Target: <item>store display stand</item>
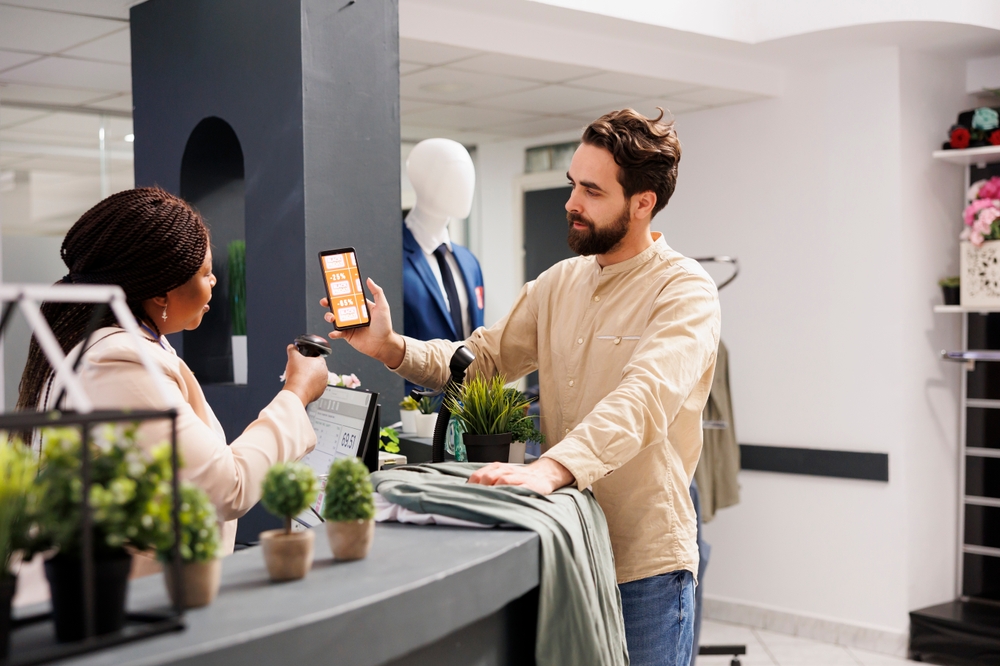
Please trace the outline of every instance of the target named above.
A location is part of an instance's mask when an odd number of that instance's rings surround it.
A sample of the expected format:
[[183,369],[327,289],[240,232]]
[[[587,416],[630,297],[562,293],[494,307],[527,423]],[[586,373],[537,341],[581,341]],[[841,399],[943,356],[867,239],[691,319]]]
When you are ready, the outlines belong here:
[[[911,612],[910,657],[918,661],[963,666],[974,666],[1000,663],[1000,308],[959,306],[935,306],[936,314],[960,314],[962,318],[962,348],[958,351],[942,351],[942,360],[963,363],[960,399],[958,469],[958,524],[956,600]],[[1000,174],[1000,147],[934,152],[934,158],[965,166],[965,190],[974,181]]]

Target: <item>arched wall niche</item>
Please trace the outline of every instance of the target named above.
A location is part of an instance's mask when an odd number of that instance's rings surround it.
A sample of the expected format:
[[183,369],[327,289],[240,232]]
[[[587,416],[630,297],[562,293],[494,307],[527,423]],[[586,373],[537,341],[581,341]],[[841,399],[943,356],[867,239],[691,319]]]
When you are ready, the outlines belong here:
[[[188,138],[181,162],[180,195],[198,209],[210,231],[214,273],[217,278],[210,309],[198,329],[183,332],[182,354],[186,362],[202,384],[221,384],[234,382],[234,368],[228,249],[232,241],[246,241],[245,208],[244,156],[239,139],[230,124],[218,117],[206,117],[198,123]],[[242,357],[238,350],[237,366],[246,364],[244,342]]]

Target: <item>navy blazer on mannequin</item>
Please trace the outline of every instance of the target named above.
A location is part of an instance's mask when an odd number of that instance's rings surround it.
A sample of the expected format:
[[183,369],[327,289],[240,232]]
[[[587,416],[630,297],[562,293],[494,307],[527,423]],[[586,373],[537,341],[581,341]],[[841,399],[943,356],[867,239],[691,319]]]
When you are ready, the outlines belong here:
[[[423,252],[404,222],[403,229],[403,285],[404,307],[404,335],[421,340],[444,339],[460,341],[465,339],[461,331],[456,331],[439,285]],[[475,256],[465,247],[452,243],[452,253],[460,269],[466,286],[471,326],[472,330],[484,325],[484,292],[482,272]]]

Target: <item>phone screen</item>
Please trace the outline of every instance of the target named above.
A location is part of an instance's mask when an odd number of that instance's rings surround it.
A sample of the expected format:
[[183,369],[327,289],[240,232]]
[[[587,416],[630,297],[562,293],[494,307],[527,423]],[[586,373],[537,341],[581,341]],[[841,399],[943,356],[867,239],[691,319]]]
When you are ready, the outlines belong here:
[[320,252],[320,260],[331,311],[334,317],[335,328],[339,330],[370,325],[370,321],[366,303],[366,298],[354,248],[346,248],[338,250]]

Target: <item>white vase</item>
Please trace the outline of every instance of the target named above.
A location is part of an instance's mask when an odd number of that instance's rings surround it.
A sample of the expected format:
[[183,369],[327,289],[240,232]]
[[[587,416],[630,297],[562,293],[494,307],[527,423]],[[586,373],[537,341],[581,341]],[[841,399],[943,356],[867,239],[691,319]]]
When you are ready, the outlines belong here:
[[428,414],[419,413],[416,418],[416,434],[418,437],[429,438],[433,437],[435,427],[438,416],[438,413]]
[[400,412],[401,428],[404,433],[412,433],[416,432],[416,425],[417,415],[420,413],[416,410],[401,410]]
[[234,384],[239,384],[243,385],[247,384],[248,366],[247,343],[247,335],[236,336],[235,334],[232,338],[232,353],[234,380]]
[[978,248],[969,242],[962,242],[960,246],[960,305],[965,306],[974,306],[995,307],[1000,306],[1000,241],[986,241]]

